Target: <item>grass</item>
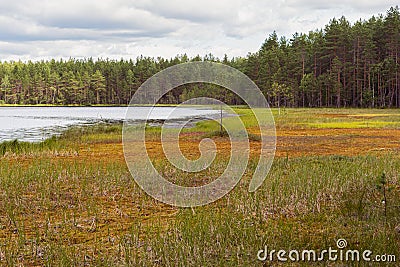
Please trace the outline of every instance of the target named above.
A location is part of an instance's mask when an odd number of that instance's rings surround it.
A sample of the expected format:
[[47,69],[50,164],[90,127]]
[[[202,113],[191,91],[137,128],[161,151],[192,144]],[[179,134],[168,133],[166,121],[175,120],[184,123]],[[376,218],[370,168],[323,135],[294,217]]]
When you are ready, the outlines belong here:
[[47,150],[59,150],[66,145],[63,141],[56,137],[51,138],[47,139],[42,142],[36,143],[25,142],[21,142],[17,140],[9,141],[5,141],[0,144],[0,156],[4,156],[8,154],[26,154],[39,153]]
[[[138,187],[131,177],[123,158],[121,142],[121,125],[102,125],[71,129],[59,137],[37,144],[14,142],[1,143],[0,148],[4,148],[0,163],[0,261],[1,265],[55,266],[261,266],[265,263],[257,261],[257,251],[267,246],[272,249],[322,249],[335,246],[337,238],[346,238],[350,249],[371,250],[376,254],[394,254],[400,260],[400,233],[396,230],[400,223],[400,157],[398,151],[400,144],[400,130],[393,125],[388,129],[386,123],[399,121],[395,110],[309,109],[287,109],[279,111],[273,110],[277,126],[278,141],[277,154],[270,172],[260,189],[253,193],[247,191],[252,174],[256,168],[258,139],[253,138],[251,158],[245,174],[236,188],[220,200],[207,206],[190,209],[173,207],[157,202]],[[182,134],[182,149],[189,157],[198,155],[197,143],[204,137],[213,138],[220,150],[211,171],[204,171],[201,175],[178,172],[163,158],[159,145],[159,128],[148,128],[149,147],[157,168],[171,181],[190,186],[214,177],[223,172],[228,162],[226,134],[220,135],[218,125],[204,120]],[[362,129],[339,127],[339,129],[320,127],[321,124],[335,123],[352,125],[360,120],[360,114],[391,114],[368,118],[384,123]],[[248,109],[236,108],[249,132],[257,138],[256,120]],[[361,149],[369,144],[372,148],[378,145],[386,149],[379,151],[372,151]],[[321,263],[297,262],[296,266],[322,265]],[[342,266],[342,262],[324,262],[325,265]],[[346,152],[341,146],[353,146],[354,150]],[[327,144],[335,144],[325,151]],[[284,264],[273,261],[274,265]]]
[[278,126],[283,127],[302,128],[300,127],[313,128],[343,128],[347,129],[354,128],[400,128],[400,115],[398,110],[394,109],[339,109],[326,108],[322,109],[286,109],[282,110],[280,116],[275,108],[273,111]]
[[337,122],[329,122],[309,123],[307,124],[308,126],[316,128],[327,128],[344,129],[365,128],[379,128],[386,127],[384,128],[395,127],[399,127],[400,123],[398,122],[373,121],[363,121],[355,122],[339,121]]

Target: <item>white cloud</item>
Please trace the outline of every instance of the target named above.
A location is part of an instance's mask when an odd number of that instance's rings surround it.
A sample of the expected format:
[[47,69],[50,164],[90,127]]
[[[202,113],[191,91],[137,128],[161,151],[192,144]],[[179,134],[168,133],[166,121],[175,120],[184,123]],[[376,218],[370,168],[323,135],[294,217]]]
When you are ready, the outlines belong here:
[[392,0],[383,1],[357,0],[349,2],[344,0],[329,1],[313,0],[280,0],[270,1],[256,0],[252,1],[238,0],[205,0],[201,1],[187,0],[138,0],[134,1],[124,0],[104,0],[100,1],[88,0],[63,0],[59,1],[45,0],[20,0],[14,1],[0,0],[0,60],[37,59],[47,58],[92,57],[126,58],[140,55],[173,57],[177,54],[202,55],[210,52],[221,58],[225,53],[231,56],[242,56],[257,50],[266,37],[274,30],[279,34],[289,37],[296,32],[306,32],[323,27],[334,17],[346,16],[352,22],[361,18],[367,19],[371,16],[386,12],[389,7],[397,4]]

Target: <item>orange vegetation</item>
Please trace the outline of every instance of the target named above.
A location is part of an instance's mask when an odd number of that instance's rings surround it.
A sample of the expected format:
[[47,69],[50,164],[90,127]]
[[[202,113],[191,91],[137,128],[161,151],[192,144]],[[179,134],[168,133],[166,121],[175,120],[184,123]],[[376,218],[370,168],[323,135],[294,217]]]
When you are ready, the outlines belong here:
[[[360,129],[283,129],[277,130],[277,143],[276,156],[281,157],[287,156],[291,157],[321,155],[359,155],[379,151],[400,151],[400,129],[377,129],[364,128]],[[122,143],[118,142],[114,143],[98,143],[81,146],[80,150],[76,157],[83,159],[94,157],[101,159],[106,159],[120,161],[124,161]],[[184,155],[191,159],[199,157],[198,145],[202,135],[198,135],[194,138],[183,137],[181,141],[180,147]],[[159,156],[163,154],[160,140],[151,140],[146,143],[147,150],[150,156]],[[228,156],[230,152],[230,143],[228,138],[219,138],[214,138],[219,152]],[[251,141],[251,152],[256,154],[259,149],[260,143],[256,141]]]

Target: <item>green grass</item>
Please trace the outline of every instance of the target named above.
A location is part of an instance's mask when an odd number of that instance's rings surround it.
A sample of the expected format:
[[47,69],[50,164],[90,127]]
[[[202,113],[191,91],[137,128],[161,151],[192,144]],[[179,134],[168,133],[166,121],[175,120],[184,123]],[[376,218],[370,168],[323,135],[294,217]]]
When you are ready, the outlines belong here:
[[61,138],[67,140],[71,141],[75,141],[85,143],[91,143],[113,141],[121,141],[122,123],[104,123],[88,126],[79,126],[73,127],[68,130],[61,135]]
[[[336,157],[308,157],[293,159],[277,159],[263,186],[255,193],[247,193],[249,176],[257,164],[253,160],[249,165],[249,172],[235,189],[222,199],[208,206],[192,209],[179,209],[174,220],[165,225],[161,216],[156,215],[152,221],[142,221],[140,211],[129,214],[126,227],[122,227],[124,219],[104,211],[104,202],[98,201],[103,196],[130,196],[125,211],[141,209],[146,214],[146,207],[156,207],[157,203],[140,190],[129,177],[126,167],[122,163],[98,162],[73,163],[66,161],[53,162],[48,160],[37,161],[26,167],[1,163],[0,170],[2,194],[0,223],[3,233],[9,233],[1,239],[1,250],[6,256],[9,265],[17,264],[22,258],[34,260],[53,266],[70,266],[73,262],[83,264],[84,260],[93,265],[100,266],[103,260],[105,265],[208,266],[252,266],[261,264],[256,259],[256,252],[266,246],[278,249],[318,249],[334,246],[337,239],[345,238],[353,249],[370,249],[376,253],[399,254],[400,236],[394,231],[400,220],[400,182],[399,178],[400,158],[396,155],[388,154],[383,156]],[[388,186],[394,189],[387,193],[387,212],[385,217],[382,191],[378,186],[381,173],[386,173]],[[111,219],[121,220],[121,231],[107,235],[107,222]],[[45,218],[31,222],[25,220],[33,217],[41,209]],[[98,230],[90,225],[95,217]],[[122,207],[124,201],[116,199],[116,205]],[[101,249],[108,246],[116,248],[109,250]],[[61,216],[51,214],[56,209]],[[77,240],[87,241],[76,245]]]
[[[37,144],[22,143],[14,141],[0,144],[1,159],[0,164],[0,264],[10,266],[22,265],[61,266],[258,266],[265,264],[257,260],[257,251],[267,246],[271,249],[316,249],[336,248],[336,239],[345,238],[351,249],[370,250],[377,254],[395,254],[400,261],[400,234],[396,229],[400,224],[400,158],[398,153],[384,153],[359,156],[318,156],[291,158],[276,158],[270,172],[260,189],[253,193],[247,191],[251,177],[257,166],[257,158],[250,159],[245,175],[234,190],[218,201],[207,206],[190,209],[169,207],[154,200],[138,187],[132,179],[123,159],[88,157],[79,158],[79,147],[121,142],[121,125],[102,125],[72,128],[59,137]],[[397,112],[392,110],[306,109],[289,109],[278,111],[273,109],[278,128],[317,127],[321,124],[339,123],[342,127],[348,123],[352,128],[359,119],[355,117],[321,117],[321,113],[351,115],[377,113],[394,114],[373,119],[379,122],[397,122]],[[171,181],[189,186],[201,176],[177,171],[161,157],[156,163],[156,167]],[[195,128],[184,130],[203,132],[203,137],[208,135],[217,136],[219,128],[215,122],[202,121]],[[212,171],[204,172],[209,180],[224,171],[228,159],[218,156]],[[235,108],[247,127],[255,127],[256,120],[249,109]],[[296,266],[323,265],[344,266],[342,262],[328,262],[320,263],[298,262]],[[66,157],[50,151],[76,151],[77,155]],[[149,136],[158,135],[161,128],[149,127]]]
[[26,142],[22,142],[17,140],[9,141],[5,141],[0,143],[0,156],[3,156],[7,154],[26,154],[39,153],[45,151],[60,150],[65,147],[65,143],[57,137],[52,137],[41,142],[35,143]]
[[41,152],[68,151],[75,151],[79,148],[76,146],[80,143],[95,142],[101,142],[121,140],[122,124],[111,124],[103,123],[105,124],[100,124],[88,126],[75,126],[70,128],[59,136],[54,136],[43,141],[37,142],[25,142],[16,140],[10,141],[5,141],[0,143],[0,156],[3,156],[7,154],[16,154],[14,155],[41,153]]
[[372,120],[374,121],[348,121],[328,122],[308,123],[304,125],[314,128],[327,128],[344,129],[365,128],[399,128],[400,126],[400,122],[392,122],[378,121]]
[[[321,109],[293,108],[287,108],[279,110],[275,108],[271,109],[277,128],[337,128],[341,129],[360,128],[400,128],[400,112],[396,109],[341,109],[325,108]],[[241,118],[246,128],[257,127],[258,123],[251,109],[244,107],[234,107],[233,109]],[[216,131],[219,127],[218,123],[214,121],[203,121],[197,123],[197,127],[191,131]],[[235,119],[228,117],[223,120],[228,124]]]
[[343,128],[347,129],[352,128],[400,128],[400,115],[399,110],[395,109],[334,109],[330,108],[316,109],[296,109],[289,108],[285,109],[281,109],[280,115],[277,109],[272,109],[278,128],[297,128],[301,127],[310,128]]
[[[400,191],[391,191],[388,202],[389,212],[384,216],[384,207],[381,203],[382,195],[377,186],[377,178],[383,172],[387,173],[391,186],[399,186],[400,159],[392,154],[384,157],[314,157],[289,160],[283,159],[277,160],[261,189],[252,195],[247,192],[248,178],[241,182],[239,186],[227,196],[212,205],[193,209],[180,209],[175,221],[168,229],[159,231],[155,237],[145,239],[143,248],[151,248],[150,252],[144,254],[143,263],[149,264],[156,263],[161,266],[256,266],[262,264],[255,259],[257,251],[267,245],[272,249],[318,249],[334,247],[337,239],[345,238],[353,249],[371,249],[377,253],[398,254],[400,238],[394,230],[400,219]],[[141,250],[132,246],[133,254]],[[304,267],[311,263],[303,263]],[[255,166],[254,162],[249,166]]]

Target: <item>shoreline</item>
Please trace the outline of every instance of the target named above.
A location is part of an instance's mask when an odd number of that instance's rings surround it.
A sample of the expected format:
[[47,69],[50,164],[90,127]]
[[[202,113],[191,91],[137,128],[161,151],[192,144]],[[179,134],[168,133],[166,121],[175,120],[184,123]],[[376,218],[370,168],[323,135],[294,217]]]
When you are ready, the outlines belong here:
[[[184,128],[194,128],[198,122],[206,121],[210,120],[210,121],[219,119],[220,113],[216,114],[209,114],[190,116],[184,116],[180,118],[176,118],[166,119],[162,118],[146,119],[139,118],[135,119],[120,118],[79,118],[80,122],[62,126],[58,125],[51,126],[24,128],[13,130],[19,132],[23,131],[21,137],[10,138],[9,130],[5,129],[2,133],[0,129],[0,135],[3,135],[4,139],[0,136],[0,144],[10,142],[17,141],[21,143],[42,143],[51,138],[61,136],[70,129],[93,127],[104,125],[122,125],[127,124],[131,125],[143,123],[147,123],[151,127],[162,127],[165,122],[169,123],[171,127],[178,128],[183,124],[185,124]],[[235,115],[225,112],[224,112],[222,117],[225,118]],[[38,121],[53,117],[42,116],[44,117],[37,117]],[[30,132],[33,130],[38,132],[37,138]],[[67,117],[65,118],[60,118],[60,120],[67,121],[72,118]],[[193,108],[193,106],[185,106],[184,108]],[[168,106],[155,106],[158,108],[166,107]],[[43,136],[43,131],[47,133]],[[96,109],[100,107],[92,107]],[[75,108],[81,108],[80,106]],[[117,108],[116,106],[111,108]],[[40,133],[40,139],[39,136],[39,131]]]

